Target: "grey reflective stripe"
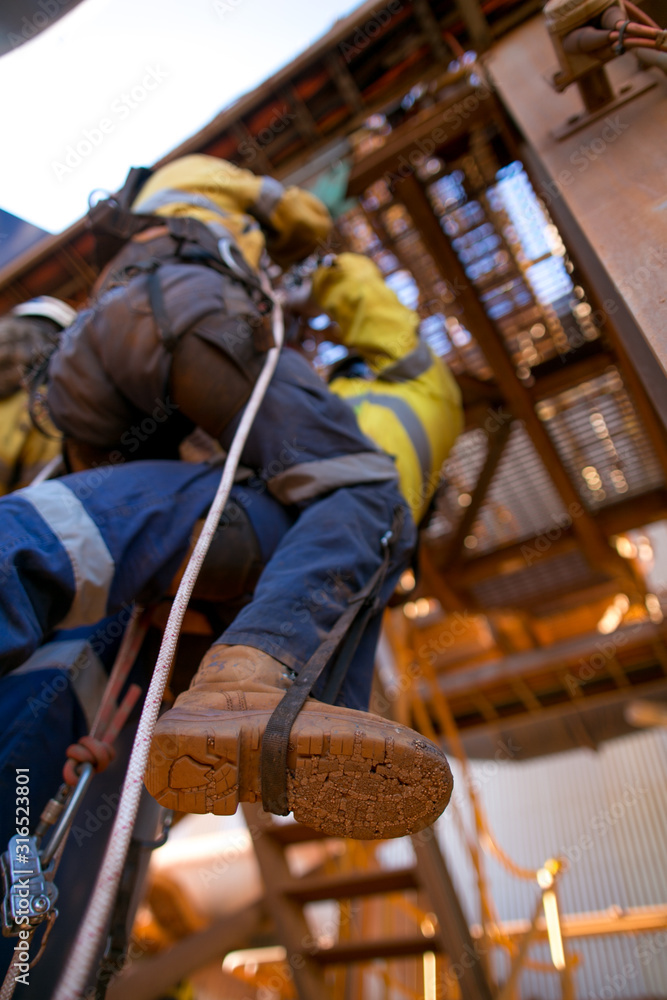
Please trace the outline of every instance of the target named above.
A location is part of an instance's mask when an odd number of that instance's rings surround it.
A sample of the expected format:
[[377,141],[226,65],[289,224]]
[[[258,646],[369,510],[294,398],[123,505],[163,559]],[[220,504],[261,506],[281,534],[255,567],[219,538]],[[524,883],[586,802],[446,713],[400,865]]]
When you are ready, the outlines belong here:
[[249,210],[252,215],[264,226],[270,226],[270,217],[276,206],[283,196],[285,189],[281,183],[271,177],[263,177],[259,194],[254,204]]
[[422,340],[416,349],[378,374],[377,380],[394,383],[399,383],[411,380],[416,378],[430,369],[434,362],[434,357],[426,343]]
[[[24,674],[40,670],[53,669],[68,670],[70,682],[86,718],[89,730],[92,725],[109,677],[87,640],[80,639],[45,644],[17,669],[13,671],[13,675]],[[37,701],[43,701],[46,705],[51,703],[59,692],[59,688],[45,680],[43,695],[37,697]]]
[[367,403],[380,406],[391,410],[396,415],[406,431],[417,454],[421,469],[423,478],[427,479],[432,473],[432,455],[430,443],[421,422],[415,413],[405,401],[397,396],[370,391],[366,394],[354,397],[340,396],[351,406]]
[[17,495],[30,502],[57,537],[67,552],[75,578],[76,592],[72,605],[65,619],[58,624],[61,629],[96,623],[106,615],[109,591],[115,568],[114,561],[98,528],[79,500],[62,482],[48,481],[37,486],[24,489]]
[[[89,730],[91,728],[106,688],[109,678],[101,662],[88,643],[86,643],[87,651],[83,650],[70,669],[70,679],[76,695],[87,721]],[[107,641],[113,641],[110,634]]]
[[213,212],[223,218],[228,217],[228,213],[211,200],[200,194],[179,189],[163,189],[152,195],[131,211],[138,214],[151,214],[160,208],[174,204],[186,204],[202,208]]
[[[214,213],[224,220],[229,214],[214,202],[202,195],[178,189],[164,189],[151,196],[131,211],[136,214],[151,214],[168,205],[181,204],[190,205],[201,208]],[[227,228],[218,222],[208,222],[204,223],[219,239],[226,238],[234,242],[234,238]]]
[[[230,215],[211,200],[202,195],[177,189],[164,189],[151,196],[134,211],[141,214],[149,214],[166,205],[179,204],[185,204],[195,206],[215,213],[222,218],[226,218]],[[237,245],[236,238],[222,223],[215,221],[202,222],[218,239],[218,250],[222,261],[242,280],[246,281],[255,277]]]
[[303,463],[292,467],[267,481],[269,490],[281,503],[289,504],[311,499],[345,486],[359,485],[364,483],[397,480],[398,474],[395,464],[389,456],[380,452],[366,452],[329,459]]

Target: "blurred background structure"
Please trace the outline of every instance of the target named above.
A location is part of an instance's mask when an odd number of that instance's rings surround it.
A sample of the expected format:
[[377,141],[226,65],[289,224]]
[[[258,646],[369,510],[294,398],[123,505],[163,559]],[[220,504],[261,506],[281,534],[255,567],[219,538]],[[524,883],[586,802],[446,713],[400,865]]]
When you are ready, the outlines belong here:
[[[166,157],[201,151],[315,190],[335,210],[335,249],[349,248],[372,256],[402,300],[421,314],[422,336],[456,373],[465,400],[466,428],[442,470],[435,502],[421,533],[418,574],[405,573],[380,645],[374,707],[442,743],[457,763],[454,800],[432,836],[380,845],[310,839],[308,830],[247,812],[248,827],[191,817],[177,826],[169,844],[156,853],[151,886],[133,934],[141,954],[112,985],[109,996],[150,1000],[188,978],[197,1000],[219,997],[443,998],[643,998],[667,996],[667,789],[665,784],[667,697],[667,282],[666,191],[667,79],[646,45],[568,57],[561,39],[581,25],[596,26],[609,3],[552,0],[544,17],[542,0],[393,0],[364,4],[303,54]],[[13,257],[0,272],[0,312],[39,293],[82,304],[94,277],[91,236],[83,221]],[[303,346],[323,369],[341,356],[319,328]],[[665,20],[661,4],[646,1],[632,17]]]

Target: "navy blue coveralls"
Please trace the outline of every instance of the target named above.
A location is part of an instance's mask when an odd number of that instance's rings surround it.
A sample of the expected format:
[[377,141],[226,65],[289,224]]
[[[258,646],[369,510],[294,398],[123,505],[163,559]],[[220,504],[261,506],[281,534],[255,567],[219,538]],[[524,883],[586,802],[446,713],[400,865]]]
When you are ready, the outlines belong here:
[[[124,463],[77,473],[0,498],[0,672],[0,726],[5,734],[0,761],[0,790],[8,796],[15,767],[32,767],[35,823],[44,804],[58,787],[66,747],[87,729],[65,670],[58,666],[57,646],[37,648],[56,629],[88,626],[95,649],[95,635],[104,637],[107,626],[93,627],[107,616],[125,611],[136,597],[146,604],[164,593],[188,549],[193,526],[211,504],[222,471],[218,467],[157,460]],[[332,394],[299,355],[284,351],[241,458],[255,474],[234,486],[231,500],[243,507],[256,535],[265,565],[252,599],[217,642],[256,646],[297,670],[311,657],[344,609],[350,596],[362,588],[383,560],[382,540],[392,525],[396,506],[405,507],[391,460],[361,434],[350,406]],[[383,609],[411,556],[417,533],[407,508],[399,536],[392,540],[391,560],[378,602],[380,607],[367,626],[344,681],[338,703],[366,710],[370,695],[374,655]],[[107,822],[98,833],[82,825],[87,864],[99,861],[109,827]],[[68,856],[75,872],[82,861],[80,843],[68,845],[62,872],[66,879]],[[17,671],[35,651],[43,657],[36,670]],[[82,815],[95,817],[108,803],[90,808],[85,800]],[[45,953],[45,967],[33,976],[36,985],[52,964]],[[102,795],[104,775],[88,794]],[[58,697],[51,705],[44,695],[58,689]],[[15,831],[1,829],[3,841]],[[55,939],[66,930],[63,919]]]

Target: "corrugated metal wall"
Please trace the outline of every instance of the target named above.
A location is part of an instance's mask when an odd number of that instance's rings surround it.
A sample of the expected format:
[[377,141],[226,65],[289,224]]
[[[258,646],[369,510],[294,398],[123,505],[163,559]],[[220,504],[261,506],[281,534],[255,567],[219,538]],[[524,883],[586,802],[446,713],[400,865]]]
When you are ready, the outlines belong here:
[[[539,868],[549,856],[566,856],[570,865],[560,882],[561,913],[575,913],[667,903],[667,733],[655,730],[630,735],[602,745],[599,751],[579,750],[528,762],[508,762],[513,747],[499,742],[496,760],[472,763],[472,771],[496,841],[516,863],[527,868]],[[569,943],[581,960],[575,978],[577,999],[596,1000],[667,996],[667,929],[656,934],[583,939]],[[469,921],[479,922],[479,904],[472,868],[451,806],[440,822],[440,840]],[[540,893],[535,884],[514,878],[494,860],[486,860],[486,873],[500,920],[530,918]],[[521,978],[521,998],[559,999],[561,994],[557,975],[526,971]],[[388,864],[398,864],[405,860],[407,842],[396,842],[382,847]],[[455,768],[455,798],[470,821],[459,768]],[[547,962],[549,958],[547,946],[536,946],[530,956]]]

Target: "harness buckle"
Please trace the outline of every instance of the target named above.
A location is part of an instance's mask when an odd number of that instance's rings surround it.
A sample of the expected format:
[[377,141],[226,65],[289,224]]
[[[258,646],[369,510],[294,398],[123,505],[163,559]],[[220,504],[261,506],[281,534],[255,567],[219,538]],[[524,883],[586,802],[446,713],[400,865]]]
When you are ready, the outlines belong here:
[[237,246],[228,237],[223,237],[218,242],[218,249],[221,259],[234,274],[245,282],[248,280],[249,274],[248,269]]

